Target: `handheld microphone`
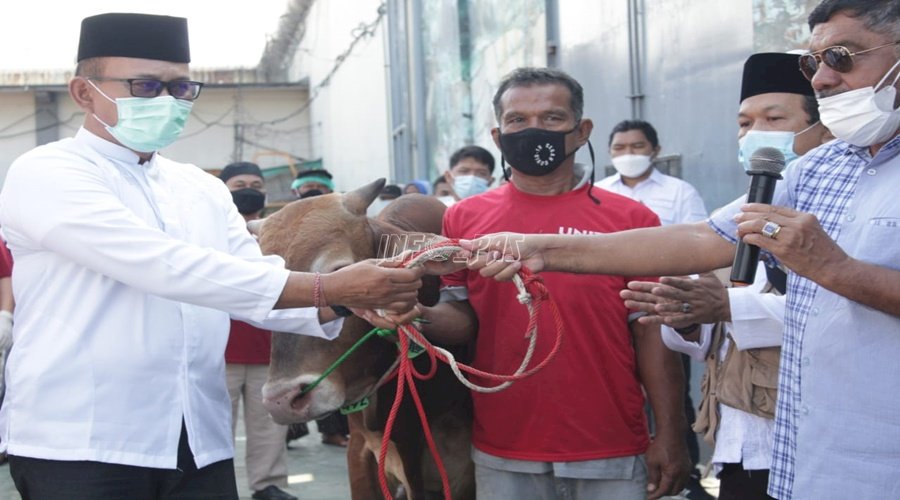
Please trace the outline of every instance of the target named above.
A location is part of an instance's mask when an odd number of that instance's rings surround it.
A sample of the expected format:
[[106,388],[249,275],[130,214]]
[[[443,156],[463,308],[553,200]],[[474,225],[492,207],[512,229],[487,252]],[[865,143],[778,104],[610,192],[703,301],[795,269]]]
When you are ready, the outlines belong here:
[[[746,173],[751,177],[751,181],[747,199],[748,203],[763,203],[768,204],[772,202],[776,181],[782,179],[780,172],[785,168],[785,158],[782,152],[775,148],[765,147],[756,150],[749,159],[750,168]],[[746,286],[753,283],[758,264],[760,248],[756,246],[739,241],[737,247],[730,278],[734,286]]]

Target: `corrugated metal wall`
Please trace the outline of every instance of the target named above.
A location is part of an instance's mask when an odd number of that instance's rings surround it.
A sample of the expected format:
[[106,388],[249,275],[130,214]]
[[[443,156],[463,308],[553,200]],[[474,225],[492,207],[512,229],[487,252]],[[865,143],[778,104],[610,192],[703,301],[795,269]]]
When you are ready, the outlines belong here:
[[[804,46],[808,37],[804,18],[819,0],[548,0],[558,11],[558,49],[554,60],[585,87],[585,116],[595,120],[594,143],[600,175],[609,161],[607,151],[608,132],[614,124],[637,113],[657,127],[665,155],[680,155],[682,176],[698,188],[710,209],[723,205],[746,190],[747,180],[737,163],[736,118],[743,61],[755,51],[785,51]],[[546,65],[546,0],[530,0],[512,3],[499,0],[446,0],[425,3],[424,29],[431,177],[442,171],[448,155],[469,139],[496,152],[488,132],[495,125],[489,102],[502,75],[520,65]],[[633,99],[636,77],[643,99]],[[588,162],[587,152],[579,152],[579,161]],[[468,23],[460,23],[460,11],[468,15]],[[459,47],[469,44],[469,60]],[[460,24],[470,29],[460,37]]]

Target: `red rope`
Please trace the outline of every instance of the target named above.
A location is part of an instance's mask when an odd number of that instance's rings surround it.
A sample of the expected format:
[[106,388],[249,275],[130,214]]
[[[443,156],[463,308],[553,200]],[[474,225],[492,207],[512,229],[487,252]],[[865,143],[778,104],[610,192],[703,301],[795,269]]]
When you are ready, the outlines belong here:
[[[444,499],[451,500],[449,480],[432,435],[422,403],[415,384],[415,380],[427,380],[433,377],[436,372],[438,359],[445,362],[449,360],[424,338],[418,330],[409,325],[403,325],[399,328],[400,360],[397,372],[397,387],[394,400],[384,430],[378,462],[378,478],[381,491],[386,499],[394,498],[387,485],[386,466],[387,452],[391,434],[407,385],[416,408],[430,452],[436,464],[441,480]],[[535,330],[539,311],[545,301],[549,303],[557,331],[556,340],[550,352],[541,362],[532,368],[519,374],[494,374],[482,371],[458,362],[460,370],[473,375],[497,381],[516,381],[532,375],[543,368],[557,353],[561,345],[563,329],[562,317],[556,304],[552,299],[541,279],[525,267],[518,271],[527,291],[532,297],[532,311],[526,331],[526,338]],[[432,365],[426,373],[419,373],[415,368],[409,354],[409,339],[407,335],[426,350]],[[413,260],[426,251],[448,246],[458,246],[458,240],[446,240],[407,256],[403,263],[404,265]]]

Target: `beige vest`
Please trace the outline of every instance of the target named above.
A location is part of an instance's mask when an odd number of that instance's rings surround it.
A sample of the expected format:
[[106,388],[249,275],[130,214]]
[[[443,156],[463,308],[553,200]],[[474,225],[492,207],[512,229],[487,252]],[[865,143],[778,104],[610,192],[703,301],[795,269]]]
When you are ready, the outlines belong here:
[[[714,445],[720,417],[718,409],[719,403],[762,417],[770,419],[774,418],[776,402],[780,352],[780,347],[756,348],[742,351],[737,349],[735,342],[731,340],[724,359],[719,359],[719,351],[726,337],[724,323],[719,323],[714,326],[712,341],[706,360],[707,369],[702,380],[701,389],[703,398],[692,430],[702,435],[705,441]],[[763,293],[779,293],[768,284]]]

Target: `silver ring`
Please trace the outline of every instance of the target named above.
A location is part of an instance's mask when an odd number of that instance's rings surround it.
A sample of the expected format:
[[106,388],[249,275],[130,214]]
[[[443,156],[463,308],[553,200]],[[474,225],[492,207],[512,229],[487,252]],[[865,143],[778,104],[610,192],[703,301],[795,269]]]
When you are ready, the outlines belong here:
[[777,236],[781,230],[782,226],[772,221],[768,221],[763,227],[761,231],[761,234],[772,239],[776,239]]
[[681,309],[682,313],[687,314],[688,314],[692,311],[692,307],[690,303],[686,302],[683,302],[682,305]]

